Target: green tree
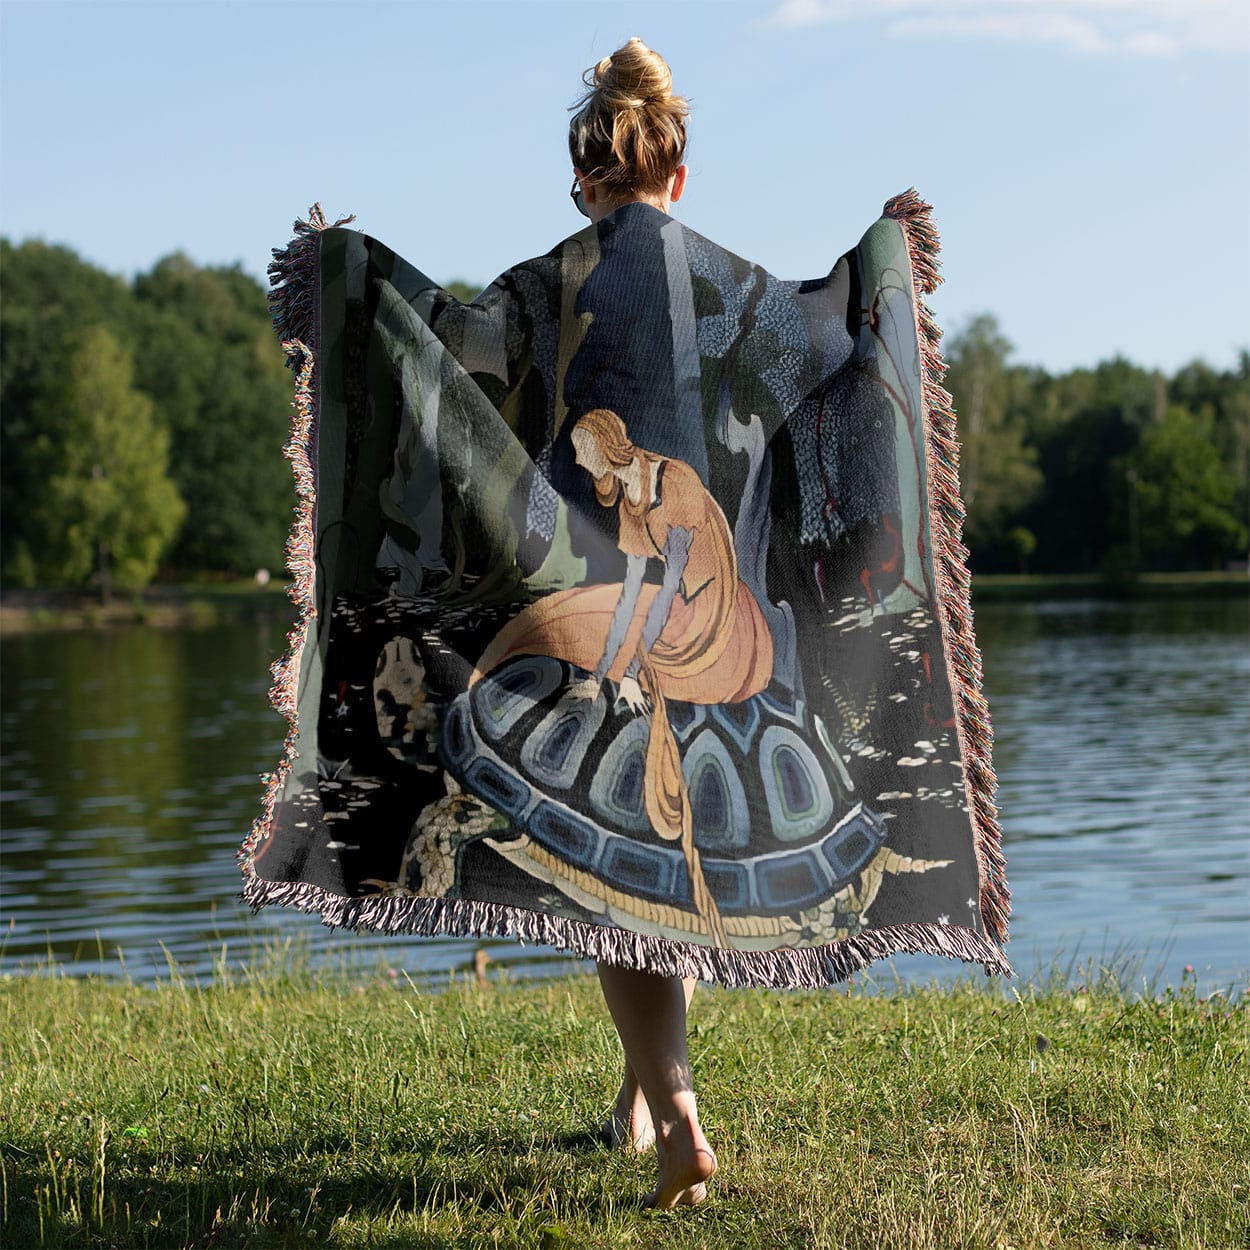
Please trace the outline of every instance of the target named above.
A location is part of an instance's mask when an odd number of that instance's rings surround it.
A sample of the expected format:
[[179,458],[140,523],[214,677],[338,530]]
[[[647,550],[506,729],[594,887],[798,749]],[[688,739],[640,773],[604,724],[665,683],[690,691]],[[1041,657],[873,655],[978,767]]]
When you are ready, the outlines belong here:
[[179,254],[165,258],[135,282],[136,315],[142,330],[135,358],[137,383],[152,396],[171,437],[171,474],[188,506],[187,520],[171,558],[179,567],[249,573],[260,567],[280,567],[293,501],[290,467],[280,454],[289,430],[292,384],[280,348],[273,336],[264,290],[238,267],[203,269]]
[[1146,562],[1164,568],[1220,565],[1231,556],[1244,556],[1248,530],[1234,509],[1238,482],[1213,441],[1211,417],[1196,415],[1177,404],[1169,406],[1162,421],[1148,430],[1129,461],[1136,485],[1141,547]]
[[1021,406],[1028,393],[1027,371],[1007,366],[1012,347],[991,315],[982,314],[951,339],[947,349],[949,368],[944,384],[953,394],[961,441],[960,472],[962,495],[968,512],[964,533],[971,549],[979,554],[978,564],[994,561],[994,552],[1015,554],[1015,548],[1005,539],[1006,521],[1018,515],[1040,491],[1043,479],[1036,463],[1037,450],[1028,444]]
[[1011,529],[1006,536],[1007,544],[1017,556],[1019,563],[1019,570],[1021,574],[1027,574],[1029,558],[1036,549],[1037,539],[1031,531],[1022,526],[1016,526]]
[[1250,514],[1250,353],[1242,349],[1236,369],[1218,371],[1198,360],[1180,369],[1169,384],[1168,395],[1171,402],[1180,404],[1210,424],[1210,435],[1224,464],[1236,482],[1235,514],[1243,518]]
[[3,299],[0,303],[0,454],[0,568],[6,581],[28,583],[35,577],[32,552],[41,539],[34,531],[36,493],[43,488],[29,460],[39,431],[34,414],[37,397],[52,383],[73,340],[96,326],[107,325],[122,343],[132,341],[133,300],[126,282],[87,263],[69,249],[35,240],[16,246],[0,238],[0,271],[3,277]]
[[1039,539],[1032,567],[1041,572],[1093,571],[1130,564],[1130,485],[1126,477],[1127,459],[1150,424],[1162,418],[1166,395],[1163,377],[1120,358],[1099,364],[1094,370],[1078,369],[1053,379],[1031,403],[1030,436],[1036,443],[1045,486],[1020,521]]
[[29,466],[33,472],[31,562],[42,582],[85,584],[94,576],[106,601],[114,586],[139,590],[153,578],[159,561],[183,520],[184,506],[167,474],[168,436],[154,421],[152,400],[133,387],[133,364],[129,353],[106,328],[96,326],[70,348],[34,404],[33,413],[38,433],[30,450]]
[[456,298],[465,303],[471,303],[484,288],[476,284],[469,283],[461,279],[454,279],[446,283],[445,289]]

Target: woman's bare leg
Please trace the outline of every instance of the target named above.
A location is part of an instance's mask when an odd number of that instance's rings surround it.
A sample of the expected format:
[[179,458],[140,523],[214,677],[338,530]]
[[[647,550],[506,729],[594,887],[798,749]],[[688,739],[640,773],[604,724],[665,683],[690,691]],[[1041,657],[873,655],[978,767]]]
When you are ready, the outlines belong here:
[[[650,1111],[631,1063],[626,1056],[624,1077],[608,1120],[601,1129],[601,1135],[608,1146],[644,1152],[655,1144],[655,1132]],[[687,1012],[698,981],[691,977],[683,979],[683,989]]]
[[660,976],[600,963],[598,968],[601,985],[629,1063],[650,1110],[659,1165],[658,1187],[647,1198],[649,1205],[664,1208],[701,1202],[706,1196],[706,1182],[716,1169],[716,1159],[699,1125],[686,1044],[687,991],[681,978]]

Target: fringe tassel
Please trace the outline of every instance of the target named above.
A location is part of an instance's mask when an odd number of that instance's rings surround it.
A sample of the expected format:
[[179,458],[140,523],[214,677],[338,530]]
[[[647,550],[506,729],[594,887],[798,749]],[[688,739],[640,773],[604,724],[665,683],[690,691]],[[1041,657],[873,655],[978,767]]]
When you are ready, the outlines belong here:
[[1012,975],[1011,965],[993,943],[965,927],[927,924],[896,925],[872,930],[819,948],[741,951],[647,935],[534,911],[478,901],[399,896],[345,898],[308,883],[268,882],[252,874],[246,882],[243,899],[255,909],[272,903],[319,913],[323,924],[331,927],[362,928],[392,934],[505,937],[550,946],[574,955],[667,976],[690,976],[732,987],[819,988],[843,980],[875,960],[901,953],[924,953],[983,964],[986,974]]
[[[271,667],[270,703],[289,722],[282,757],[274,772],[260,775],[265,788],[260,811],[237,856],[246,879],[244,892],[255,881],[254,854],[270,828],[275,807],[296,759],[299,668],[300,656],[315,616],[315,521],[316,481],[313,457],[318,412],[314,376],[315,353],[319,348],[319,235],[328,225],[319,203],[309,209],[309,219],[294,222],[294,238],[286,248],[273,250],[274,259],[268,270],[272,286],[268,299],[274,324],[290,367],[297,370],[290,437],[282,452],[291,462],[297,499],[294,518],[285,548],[286,564],[292,579],[286,591],[298,609],[296,622],[288,633],[286,651]],[[350,215],[334,222],[337,227],[355,220]]]
[[[286,247],[272,249],[273,259],[267,269],[271,287],[268,298],[272,320],[278,339],[284,343],[297,340],[312,345],[315,351],[320,344],[319,234],[329,226],[319,203],[310,207],[308,220],[298,219],[293,224],[294,237]],[[332,222],[334,228],[355,221],[354,214]],[[293,358],[288,364],[295,367]]]
[[988,933],[1000,944],[1007,942],[1010,903],[995,795],[997,783],[992,764],[992,726],[982,690],[982,661],[974,638],[967,550],[960,539],[965,515],[959,484],[959,442],[951,395],[940,385],[946,369],[940,350],[941,332],[921,296],[932,293],[942,281],[939,271],[940,239],[931,219],[932,208],[912,188],[886,202],[882,213],[898,222],[906,237],[915,287],[914,299],[920,348],[927,443],[926,453],[937,579],[952,686],[956,702],[956,718],[980,875],[979,908]]

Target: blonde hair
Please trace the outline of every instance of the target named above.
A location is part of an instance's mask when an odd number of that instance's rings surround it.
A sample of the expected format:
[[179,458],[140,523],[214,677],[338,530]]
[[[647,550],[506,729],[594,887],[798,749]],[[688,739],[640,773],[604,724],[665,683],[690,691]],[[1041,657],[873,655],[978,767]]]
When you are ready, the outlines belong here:
[[688,102],[672,93],[672,76],[665,59],[636,37],[586,71],[582,78],[588,90],[573,108],[578,110],[570,122],[569,149],[574,165],[612,196],[662,193],[685,155]]
[[[624,421],[612,410],[598,408],[587,412],[577,420],[571,433],[583,432],[593,439],[610,468],[625,468],[637,456],[647,460],[659,459],[654,454],[636,446],[629,437]],[[610,507],[617,501],[622,488],[620,479],[611,471],[593,479],[596,496],[601,506]]]

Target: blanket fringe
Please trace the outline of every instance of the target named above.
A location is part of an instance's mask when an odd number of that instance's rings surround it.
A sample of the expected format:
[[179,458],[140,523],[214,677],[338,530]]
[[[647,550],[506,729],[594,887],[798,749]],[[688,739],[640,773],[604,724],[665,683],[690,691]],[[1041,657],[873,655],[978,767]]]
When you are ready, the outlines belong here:
[[974,638],[967,550],[961,539],[965,511],[960,492],[958,435],[951,394],[940,385],[947,369],[940,353],[941,332],[923,298],[943,282],[939,272],[940,239],[931,218],[932,208],[912,188],[886,202],[882,213],[898,222],[905,233],[913,274],[927,436],[926,455],[931,496],[934,540],[934,559],[957,712],[956,718],[980,874],[979,905],[985,928],[999,944],[1007,941],[1010,903],[995,795],[997,783],[992,763],[992,726],[982,690],[982,660]]
[[[253,860],[257,848],[270,829],[273,811],[296,758],[299,659],[315,616],[315,518],[316,484],[313,448],[316,434],[317,402],[314,375],[315,352],[319,344],[319,234],[329,225],[318,203],[309,209],[309,219],[294,222],[294,237],[285,249],[273,249],[274,259],[268,269],[272,287],[268,299],[274,325],[291,368],[296,371],[290,436],[282,452],[291,462],[297,499],[294,519],[285,546],[286,565],[292,577],[286,591],[298,609],[297,618],[288,634],[286,652],[271,666],[270,702],[288,722],[282,756],[274,772],[261,775],[264,791],[260,810],[237,856],[249,884],[255,879]],[[349,215],[332,223],[338,227],[356,219]]]
[[362,928],[394,935],[504,937],[541,944],[581,957],[666,976],[690,976],[731,987],[820,988],[843,980],[876,960],[901,953],[932,954],[984,965],[986,974],[1013,975],[1010,965],[995,944],[962,925],[905,924],[873,929],[837,942],[814,948],[742,951],[670,939],[487,902],[402,895],[346,898],[307,883],[268,882],[252,874],[245,883],[244,898],[254,909],[276,903],[318,913],[329,927]]
[[[273,259],[267,269],[271,287],[268,302],[274,327],[280,342],[301,341],[316,346],[320,344],[319,307],[319,234],[331,225],[338,227],[355,221],[354,215],[347,215],[329,224],[318,202],[310,208],[308,219],[297,219],[293,225],[293,238],[285,248],[272,249]],[[295,360],[289,360],[288,364],[295,368]]]

